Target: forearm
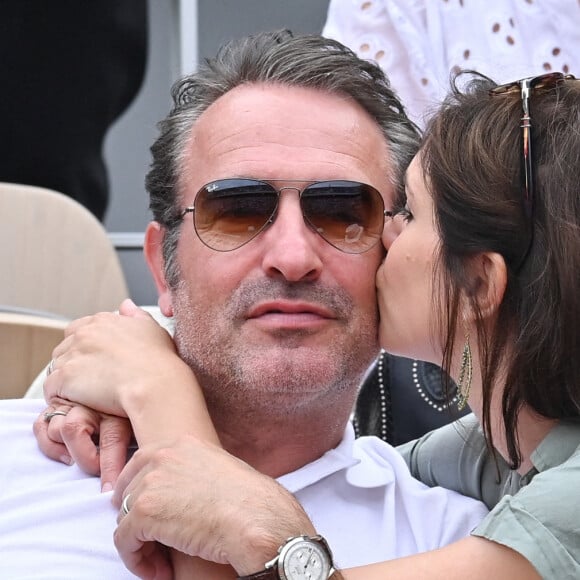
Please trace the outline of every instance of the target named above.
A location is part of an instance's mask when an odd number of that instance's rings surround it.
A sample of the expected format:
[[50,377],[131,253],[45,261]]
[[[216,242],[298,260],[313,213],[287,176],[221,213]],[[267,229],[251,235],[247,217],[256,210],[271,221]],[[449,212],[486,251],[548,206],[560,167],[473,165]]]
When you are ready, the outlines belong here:
[[142,446],[162,440],[170,441],[180,436],[189,434],[206,441],[219,445],[219,440],[209,416],[203,395],[195,377],[189,368],[182,368],[164,379],[148,378],[139,385],[135,385],[123,394],[122,404],[131,422],[137,443]]
[[542,580],[534,567],[520,554],[499,544],[479,538],[470,537],[440,549],[390,561],[344,570],[343,575],[345,580],[385,580],[414,578],[412,580],[488,580],[492,578],[496,580]]
[[[476,537],[469,537],[443,548],[403,558],[337,571],[331,576],[332,580],[384,580],[413,578],[415,580],[468,580],[531,580],[542,579],[530,562],[517,552],[500,544]],[[288,537],[302,534],[315,535],[315,530],[300,507],[288,511],[282,522],[263,521],[261,526],[251,526],[252,530],[249,534],[239,536],[235,552],[230,561],[239,574],[252,574],[263,569],[265,563],[275,556],[278,548]],[[216,576],[203,576],[203,578],[227,579],[236,577],[231,572],[219,567],[215,569]]]
[[[190,580],[193,578],[199,578],[205,580],[236,580],[239,574],[233,570],[230,566],[216,564],[182,554],[178,552],[172,551],[172,561],[174,572],[174,580]],[[336,571],[330,576],[331,580],[347,580],[340,571]]]
[[171,553],[171,558],[174,574],[174,580],[191,580],[197,578],[205,580],[236,580],[237,574],[231,566],[213,563],[172,550]]

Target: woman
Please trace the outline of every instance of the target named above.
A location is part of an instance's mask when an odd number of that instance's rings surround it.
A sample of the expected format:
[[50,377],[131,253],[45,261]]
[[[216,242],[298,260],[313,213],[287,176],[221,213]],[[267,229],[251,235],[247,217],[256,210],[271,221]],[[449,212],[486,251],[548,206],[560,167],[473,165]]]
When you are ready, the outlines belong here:
[[[507,494],[470,537],[437,551],[342,572],[346,578],[509,578],[574,578],[580,575],[578,516],[564,494],[570,495],[570,477],[580,465],[580,332],[580,303],[576,298],[580,279],[580,198],[577,191],[580,162],[580,83],[557,73],[496,87],[485,78],[476,78],[463,93],[456,88],[427,128],[422,147],[406,174],[406,201],[384,232],[388,254],[377,275],[381,321],[380,340],[387,351],[444,365],[479,420],[486,440],[473,420],[425,439],[408,452],[412,467],[441,484],[449,472],[460,480],[461,489],[484,495],[490,504]],[[151,539],[208,559],[232,564],[237,571],[260,570],[287,535],[316,532],[292,498],[273,482],[211,445],[179,437],[176,444],[159,452],[143,450],[128,465],[119,479],[115,499],[124,507],[115,541],[128,567],[147,575],[155,566],[167,573],[167,564]],[[189,496],[192,469],[196,464],[196,490],[205,485],[212,508],[210,518]],[[147,425],[143,415],[131,418],[139,437],[141,428],[152,433],[162,422],[162,408],[147,417],[158,425]],[[228,474],[228,489],[213,489],[206,468]],[[182,504],[177,504],[179,483],[173,489],[171,501],[165,499],[167,474],[183,485]],[[98,394],[104,406],[122,413],[116,392]],[[56,380],[47,381],[47,395],[56,392]],[[63,356],[72,340],[55,350],[55,356]],[[496,451],[488,461],[483,440]],[[128,375],[138,377],[142,369],[128,367]],[[160,345],[163,340],[151,331],[151,341]],[[456,455],[439,464],[453,450]],[[170,426],[176,436],[179,425]]]

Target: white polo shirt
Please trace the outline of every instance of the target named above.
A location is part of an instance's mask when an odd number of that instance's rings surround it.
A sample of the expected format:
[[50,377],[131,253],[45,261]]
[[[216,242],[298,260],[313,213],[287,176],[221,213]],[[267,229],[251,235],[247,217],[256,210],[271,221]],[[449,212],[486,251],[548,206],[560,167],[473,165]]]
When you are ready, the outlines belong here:
[[[347,567],[392,558],[439,547],[468,534],[488,512],[482,504],[441,488],[428,488],[411,477],[403,460],[394,449],[376,438],[366,437],[355,441],[350,425],[340,445],[316,461],[280,478],[280,482],[296,495],[332,547],[337,565]],[[0,401],[0,440],[2,444],[2,458],[0,462],[0,577],[15,580],[33,579],[52,580],[112,579],[133,578],[118,558],[112,539],[117,513],[111,502],[111,493],[101,493],[99,478],[87,476],[76,466],[70,467],[47,459],[38,449],[32,431],[33,420],[44,408],[44,401],[32,399]]]

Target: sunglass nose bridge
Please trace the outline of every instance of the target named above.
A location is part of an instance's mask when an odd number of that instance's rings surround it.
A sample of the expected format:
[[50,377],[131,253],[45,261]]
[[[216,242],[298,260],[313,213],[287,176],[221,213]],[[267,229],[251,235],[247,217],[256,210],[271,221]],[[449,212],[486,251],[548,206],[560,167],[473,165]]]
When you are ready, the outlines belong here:
[[300,188],[295,186],[284,186],[279,188],[278,187],[278,191],[280,195],[281,195],[283,191],[289,190],[293,190],[294,191],[300,196],[304,188]]
[[[276,207],[274,211],[268,220],[266,224],[272,224],[277,218],[280,213],[282,206],[287,204],[288,200],[284,200],[285,196],[282,194],[287,191],[292,191],[296,193],[297,197],[298,205],[302,220],[308,225],[308,221],[304,213],[301,201],[301,196],[304,189],[296,186],[283,186],[276,189],[278,196],[278,201]],[[291,205],[296,202],[291,202],[290,201]]]

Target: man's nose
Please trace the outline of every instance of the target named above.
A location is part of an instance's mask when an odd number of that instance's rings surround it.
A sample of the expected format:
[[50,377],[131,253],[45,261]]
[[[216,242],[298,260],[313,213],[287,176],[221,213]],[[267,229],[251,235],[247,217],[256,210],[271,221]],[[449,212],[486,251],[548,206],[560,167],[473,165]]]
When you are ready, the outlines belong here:
[[282,277],[288,281],[310,281],[318,278],[322,269],[322,262],[319,252],[320,246],[325,243],[320,236],[311,229],[305,222],[300,205],[299,192],[291,188],[281,191],[277,214],[273,224],[264,232],[263,241],[265,249],[262,266],[267,275],[275,277]]

